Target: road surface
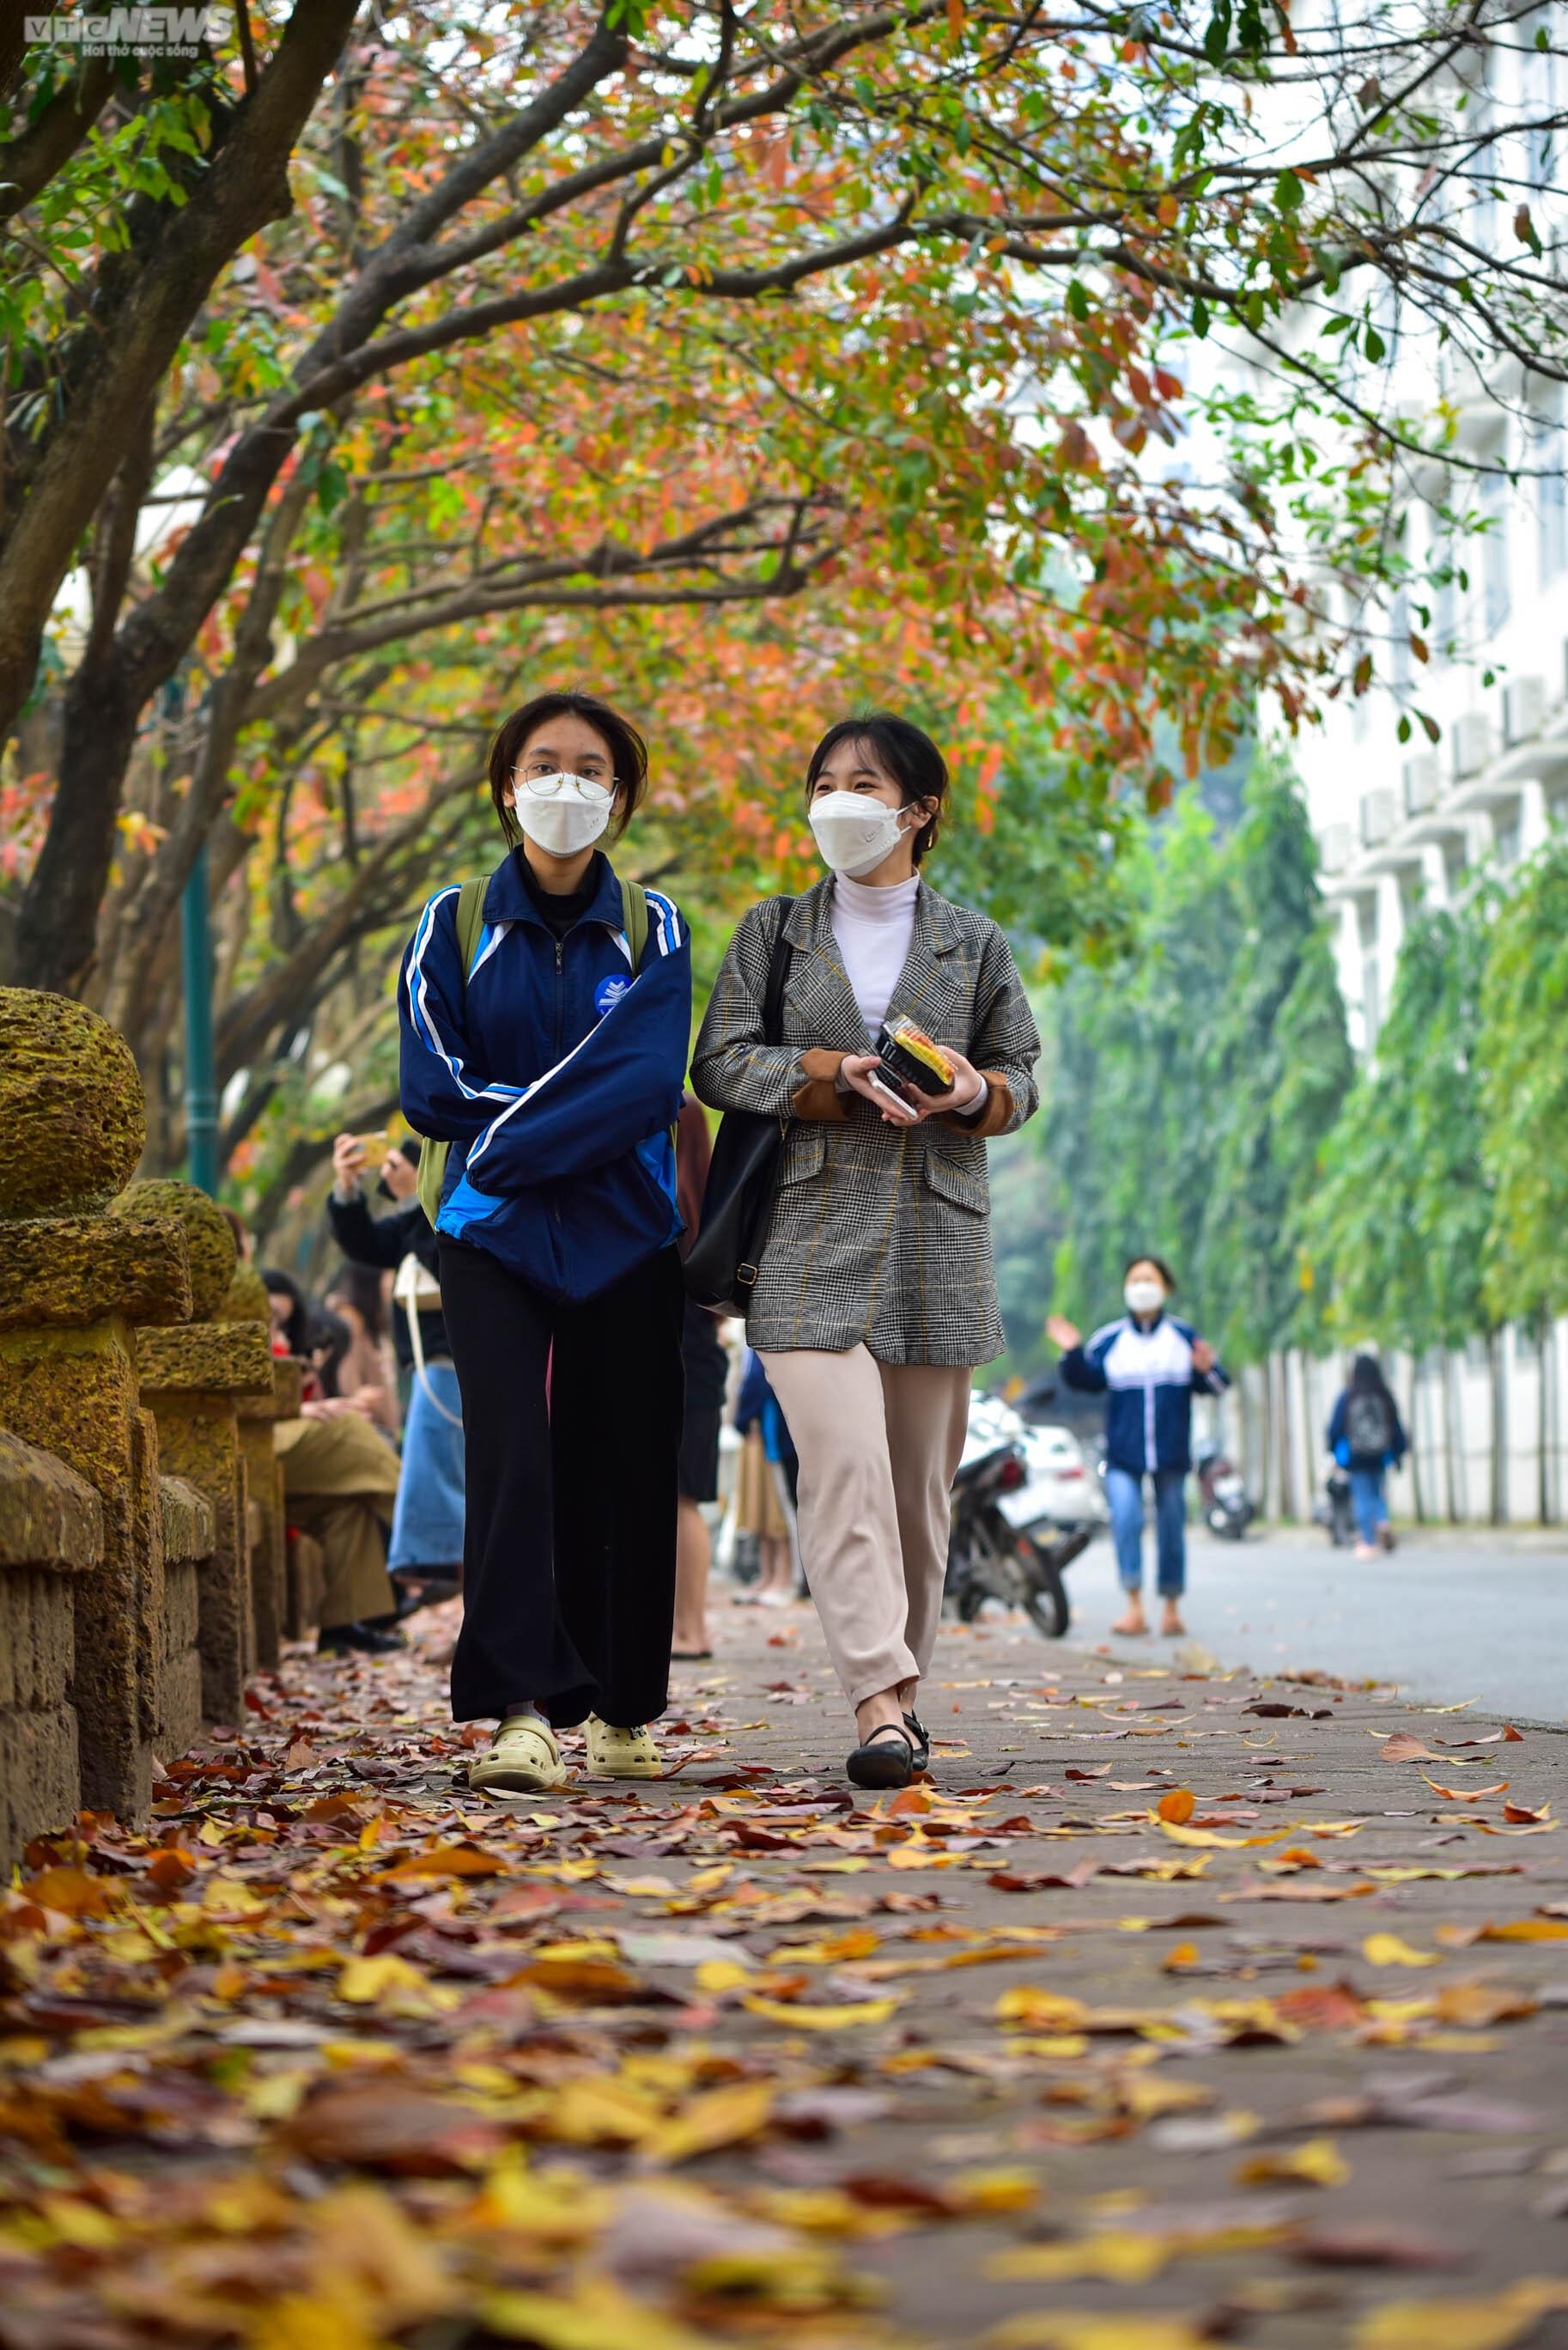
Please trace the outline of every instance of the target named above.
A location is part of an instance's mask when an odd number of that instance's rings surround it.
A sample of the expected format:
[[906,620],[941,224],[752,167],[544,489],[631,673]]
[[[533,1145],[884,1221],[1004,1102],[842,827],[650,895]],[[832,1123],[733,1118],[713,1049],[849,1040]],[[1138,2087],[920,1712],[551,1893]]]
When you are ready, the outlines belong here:
[[[1469,1530],[1402,1539],[1398,1551],[1374,1563],[1357,1563],[1350,1550],[1333,1550],[1323,1534],[1288,1531],[1231,1545],[1189,1529],[1187,1621],[1189,1636],[1225,1667],[1246,1664],[1262,1673],[1291,1667],[1390,1679],[1413,1696],[1448,1703],[1473,1698],[1484,1708],[1543,1722],[1568,1721],[1568,1537]],[[1068,1573],[1075,1613],[1070,1638],[1096,1646],[1121,1608],[1110,1544],[1100,1537]],[[1159,1638],[1108,1643],[1118,1656],[1167,1648]],[[1146,1563],[1152,1581],[1152,1542]]]

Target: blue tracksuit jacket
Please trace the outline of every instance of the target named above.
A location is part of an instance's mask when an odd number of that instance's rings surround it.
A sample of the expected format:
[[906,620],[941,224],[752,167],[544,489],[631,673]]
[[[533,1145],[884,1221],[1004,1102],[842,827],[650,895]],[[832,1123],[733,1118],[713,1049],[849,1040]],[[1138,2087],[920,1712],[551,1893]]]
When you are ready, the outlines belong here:
[[399,987],[402,1112],[416,1132],[451,1142],[437,1231],[483,1248],[549,1297],[590,1298],[680,1234],[670,1127],[679,1109],[690,1040],[691,984],[689,931],[670,899],[649,890],[649,936],[640,969],[633,974],[616,874],[601,858],[599,888],[586,912],[558,942],[537,911],[515,861],[521,850],[511,853],[488,882],[480,943],[466,984],[456,934],[456,884],[430,899],[404,956]]
[[1129,1315],[1096,1331],[1087,1341],[1062,1355],[1058,1372],[1068,1386],[1080,1390],[1107,1391],[1107,1464],[1137,1475],[1166,1470],[1189,1470],[1191,1397],[1194,1392],[1219,1393],[1231,1384],[1228,1376],[1217,1362],[1207,1374],[1193,1369],[1192,1348],[1197,1334],[1192,1326],[1162,1313],[1146,1331]]

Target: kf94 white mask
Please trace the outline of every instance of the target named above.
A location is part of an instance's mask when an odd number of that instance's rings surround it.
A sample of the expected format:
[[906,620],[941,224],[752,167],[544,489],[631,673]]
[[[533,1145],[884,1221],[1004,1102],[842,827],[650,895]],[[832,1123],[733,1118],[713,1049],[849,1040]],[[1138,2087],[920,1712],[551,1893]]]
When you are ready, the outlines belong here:
[[519,780],[514,788],[514,810],[524,836],[548,854],[563,858],[578,854],[597,840],[607,829],[614,805],[614,792],[593,780],[564,773]]
[[807,815],[823,860],[833,870],[852,878],[872,870],[896,848],[906,829],[900,820],[903,812],[862,794],[836,790],[812,802]]
[[1164,1305],[1165,1294],[1162,1284],[1153,1280],[1130,1280],[1124,1286],[1124,1298],[1128,1310],[1136,1315],[1153,1314]]

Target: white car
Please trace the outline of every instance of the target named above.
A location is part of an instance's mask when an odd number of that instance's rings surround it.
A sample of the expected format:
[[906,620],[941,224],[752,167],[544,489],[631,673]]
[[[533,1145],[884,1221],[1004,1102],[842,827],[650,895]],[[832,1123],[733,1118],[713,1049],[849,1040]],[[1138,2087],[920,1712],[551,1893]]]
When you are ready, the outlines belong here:
[[1061,1530],[1107,1523],[1108,1510],[1101,1484],[1072,1430],[1063,1425],[1032,1425],[1001,1399],[977,1392],[971,1395],[964,1460],[968,1461],[1006,1441],[1019,1446],[1029,1470],[1026,1482],[998,1495],[999,1504],[1010,1523],[1021,1530],[1043,1523]]
[[1021,1439],[1030,1471],[1027,1484],[1000,1497],[1000,1505],[1010,1523],[1020,1529],[1044,1523],[1064,1529],[1105,1524],[1109,1513],[1100,1481],[1086,1460],[1076,1435],[1064,1425],[1024,1425]]

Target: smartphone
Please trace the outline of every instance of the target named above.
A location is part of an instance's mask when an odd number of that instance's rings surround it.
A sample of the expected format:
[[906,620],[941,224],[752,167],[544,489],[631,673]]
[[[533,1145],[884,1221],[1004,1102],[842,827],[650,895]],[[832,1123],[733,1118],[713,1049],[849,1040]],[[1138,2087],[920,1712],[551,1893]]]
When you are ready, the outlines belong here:
[[916,1114],[906,1097],[898,1092],[893,1086],[873,1071],[867,1074],[867,1081],[876,1093],[881,1096],[893,1107],[903,1114],[904,1120],[909,1123],[915,1122]]

